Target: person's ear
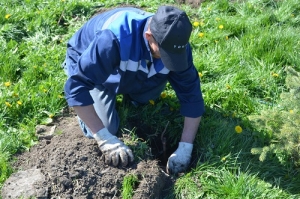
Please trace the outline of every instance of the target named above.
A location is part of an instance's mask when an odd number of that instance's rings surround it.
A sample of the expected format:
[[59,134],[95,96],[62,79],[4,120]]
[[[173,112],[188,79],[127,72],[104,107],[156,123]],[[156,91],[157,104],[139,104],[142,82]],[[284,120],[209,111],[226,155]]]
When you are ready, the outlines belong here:
[[145,33],[145,37],[149,42],[150,38],[151,40],[152,34],[148,29]]

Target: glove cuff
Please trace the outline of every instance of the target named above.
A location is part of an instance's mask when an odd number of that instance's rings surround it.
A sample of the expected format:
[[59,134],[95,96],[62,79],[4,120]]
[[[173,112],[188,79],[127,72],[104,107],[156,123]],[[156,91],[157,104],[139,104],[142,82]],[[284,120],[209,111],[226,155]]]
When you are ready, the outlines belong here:
[[100,130],[95,134],[93,136],[96,141],[106,141],[114,137],[116,136],[114,136],[109,132],[107,128],[104,128]]
[[189,155],[192,153],[193,148],[193,144],[185,142],[179,142],[179,144],[178,149],[183,151]]

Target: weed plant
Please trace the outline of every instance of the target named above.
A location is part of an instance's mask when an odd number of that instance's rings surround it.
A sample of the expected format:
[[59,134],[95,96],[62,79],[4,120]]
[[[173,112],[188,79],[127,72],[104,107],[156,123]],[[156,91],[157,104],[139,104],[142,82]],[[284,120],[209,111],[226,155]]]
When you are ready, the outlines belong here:
[[138,177],[136,175],[132,174],[129,174],[125,176],[123,180],[122,187],[122,195],[121,193],[122,198],[127,199],[131,199],[134,194],[134,190],[137,185],[139,181]]
[[[199,73],[206,109],[194,145],[192,167],[185,174],[178,176],[169,198],[300,198],[299,149],[299,119],[300,25],[300,5],[298,0],[277,1],[273,0],[260,0],[238,1],[221,0],[205,1],[197,8],[193,8],[187,4],[178,5],[175,1],[141,0],[133,1],[107,0],[95,1],[90,0],[22,1],[13,0],[9,1],[0,0],[0,42],[2,47],[0,51],[0,172],[0,187],[13,171],[10,166],[14,154],[27,150],[36,143],[35,128],[37,124],[50,123],[53,118],[61,116],[61,111],[66,105],[63,95],[63,87],[66,77],[61,67],[65,55],[67,39],[88,19],[100,10],[130,4],[153,13],[160,4],[175,4],[185,10],[190,17],[193,27],[191,41],[194,63]],[[145,142],[150,144],[165,131],[165,136],[170,147],[176,147],[182,131],[183,119],[179,113],[179,106],[174,92],[169,84],[157,101],[151,100],[148,105],[136,108],[129,105],[122,105],[118,107],[121,119],[121,129],[129,129],[132,140],[138,140],[136,136],[143,134]],[[143,151],[147,148],[143,141],[136,151]]]

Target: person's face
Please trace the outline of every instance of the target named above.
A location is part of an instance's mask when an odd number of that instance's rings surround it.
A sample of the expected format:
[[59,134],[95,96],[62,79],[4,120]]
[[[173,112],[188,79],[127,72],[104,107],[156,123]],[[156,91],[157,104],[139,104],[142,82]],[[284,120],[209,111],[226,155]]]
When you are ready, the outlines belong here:
[[146,30],[145,36],[146,34],[146,38],[148,41],[151,53],[154,58],[160,58],[160,55],[158,43],[156,42],[151,32],[150,31],[149,29],[147,32]]

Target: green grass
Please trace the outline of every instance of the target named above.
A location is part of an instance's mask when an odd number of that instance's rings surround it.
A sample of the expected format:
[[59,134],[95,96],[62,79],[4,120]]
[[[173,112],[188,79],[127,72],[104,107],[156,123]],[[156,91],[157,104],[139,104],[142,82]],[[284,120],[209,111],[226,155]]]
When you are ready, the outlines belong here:
[[[299,149],[300,134],[296,128],[300,125],[298,96],[300,77],[287,71],[287,67],[300,72],[300,5],[298,0],[258,0],[242,1],[214,0],[203,2],[199,8],[192,8],[187,5],[180,5],[188,14],[194,26],[191,38],[195,65],[201,78],[201,85],[205,101],[206,111],[196,138],[193,153],[194,160],[192,169],[184,175],[178,178],[169,198],[300,198]],[[66,77],[60,66],[64,59],[67,41],[75,31],[101,7],[109,8],[125,4],[134,4],[152,12],[163,2],[173,4],[174,1],[143,0],[131,1],[86,1],[64,0],[49,1],[33,0],[19,1],[14,0],[8,1],[0,0],[0,61],[0,187],[13,171],[10,166],[14,153],[26,150],[38,142],[35,136],[35,125],[50,122],[53,118],[61,116],[61,109],[67,105],[63,97],[63,87]],[[146,143],[152,144],[170,121],[166,133],[167,141],[171,148],[176,146],[182,130],[182,118],[178,113],[178,103],[172,89],[169,85],[159,101],[137,109],[129,106],[118,106],[121,119],[121,130],[131,129],[138,134],[142,131],[146,131],[148,140],[137,146],[137,151],[147,150]],[[241,134],[235,131],[236,126],[243,128]],[[289,82],[296,82],[293,86]],[[142,152],[138,157],[142,159]],[[130,135],[136,140],[135,135]]]
[[211,165],[204,164],[199,166],[196,170],[189,174],[184,178],[179,179],[176,183],[176,188],[175,193],[178,198],[226,198],[230,199],[249,198],[288,198],[289,194],[286,193],[275,187],[271,184],[260,179],[255,174],[251,174],[247,172],[241,172],[238,166],[234,167],[236,168],[215,167]]
[[121,193],[122,198],[127,199],[131,199],[134,194],[134,191],[135,187],[137,184],[139,180],[137,176],[133,174],[129,174],[125,176],[122,183],[122,195]]

